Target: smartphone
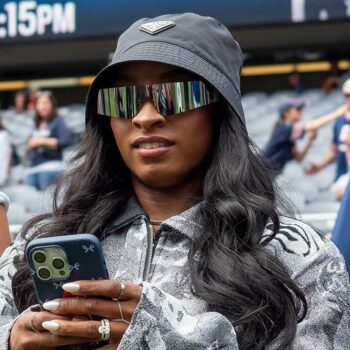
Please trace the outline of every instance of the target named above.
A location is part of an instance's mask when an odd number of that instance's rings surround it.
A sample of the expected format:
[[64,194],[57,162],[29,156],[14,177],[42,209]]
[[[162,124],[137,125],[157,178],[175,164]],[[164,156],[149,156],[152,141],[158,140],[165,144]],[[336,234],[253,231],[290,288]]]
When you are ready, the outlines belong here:
[[38,299],[41,304],[49,300],[70,296],[62,288],[63,284],[80,280],[100,280],[109,278],[100,242],[96,237],[90,234],[75,234],[69,235],[34,239],[28,245],[26,249],[26,255]]

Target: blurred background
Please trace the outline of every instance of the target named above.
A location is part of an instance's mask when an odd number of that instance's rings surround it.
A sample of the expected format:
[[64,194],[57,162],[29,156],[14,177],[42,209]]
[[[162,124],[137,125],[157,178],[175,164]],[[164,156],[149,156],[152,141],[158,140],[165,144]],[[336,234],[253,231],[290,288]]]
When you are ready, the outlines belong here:
[[[346,102],[341,88],[344,81],[350,77],[350,0],[238,0],[146,1],[107,0],[43,1],[14,1],[6,0],[0,2],[0,114],[2,123],[11,147],[9,166],[4,159],[0,165],[6,171],[0,189],[11,197],[11,206],[8,214],[12,232],[16,232],[25,220],[48,209],[51,196],[50,186],[45,191],[24,181],[25,169],[31,166],[28,154],[28,140],[33,134],[33,130],[42,128],[33,122],[33,117],[37,112],[36,103],[41,91],[50,90],[57,100],[57,110],[54,102],[50,101],[51,107],[63,120],[71,138],[62,149],[64,169],[84,131],[84,104],[89,85],[99,70],[107,64],[114,49],[119,35],[135,20],[142,17],[152,17],[166,13],[192,12],[215,17],[227,26],[241,46],[244,53],[244,67],[242,73],[242,98],[249,132],[255,143],[263,149],[271,136],[272,130],[279,117],[279,105],[289,98],[298,98],[305,103],[301,118],[305,122],[330,112]],[[304,170],[324,158],[332,142],[332,123],[319,131],[316,139],[302,163],[290,162],[278,178],[278,184],[295,206],[300,216],[327,234],[331,232],[340,203],[332,187],[335,179],[335,165],[331,164],[312,176],[305,175]],[[5,143],[0,144],[0,148],[5,149]]]

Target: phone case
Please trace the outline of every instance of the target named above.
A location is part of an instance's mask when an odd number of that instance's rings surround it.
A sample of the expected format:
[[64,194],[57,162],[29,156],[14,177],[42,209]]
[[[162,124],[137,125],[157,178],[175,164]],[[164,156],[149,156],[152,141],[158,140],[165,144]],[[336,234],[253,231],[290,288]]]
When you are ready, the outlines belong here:
[[[100,243],[96,237],[90,234],[75,234],[73,235],[59,236],[47,238],[38,238],[31,241],[26,248],[26,254],[37,295],[40,303],[57,298],[65,297],[65,293],[62,287],[63,284],[80,280],[95,280],[108,279],[108,274]],[[49,281],[44,281],[39,278],[35,270],[35,264],[32,258],[32,253],[39,248],[47,248],[50,247],[57,247],[62,248],[66,255],[68,262],[67,270],[71,273],[68,277],[63,279],[59,278]]]

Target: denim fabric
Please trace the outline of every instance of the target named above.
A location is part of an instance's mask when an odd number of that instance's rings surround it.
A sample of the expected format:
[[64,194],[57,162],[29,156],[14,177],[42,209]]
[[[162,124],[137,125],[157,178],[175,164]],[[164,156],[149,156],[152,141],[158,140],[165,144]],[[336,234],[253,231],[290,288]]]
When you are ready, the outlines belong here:
[[60,173],[59,171],[49,171],[45,172],[41,172],[28,175],[25,180],[26,184],[30,185],[36,188],[40,191],[42,191],[52,184],[53,184],[57,177]]

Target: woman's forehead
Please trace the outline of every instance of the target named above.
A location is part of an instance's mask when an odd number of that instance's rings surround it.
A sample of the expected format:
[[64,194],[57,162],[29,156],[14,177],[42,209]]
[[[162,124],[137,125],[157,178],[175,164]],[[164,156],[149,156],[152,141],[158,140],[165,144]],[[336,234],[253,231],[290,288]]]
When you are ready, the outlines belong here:
[[145,83],[152,83],[168,81],[179,81],[184,80],[199,79],[196,75],[190,72],[179,67],[157,62],[142,61],[140,62],[130,62],[123,64],[119,66],[116,72],[115,79],[116,83],[120,84],[121,82],[130,83],[140,84]]

